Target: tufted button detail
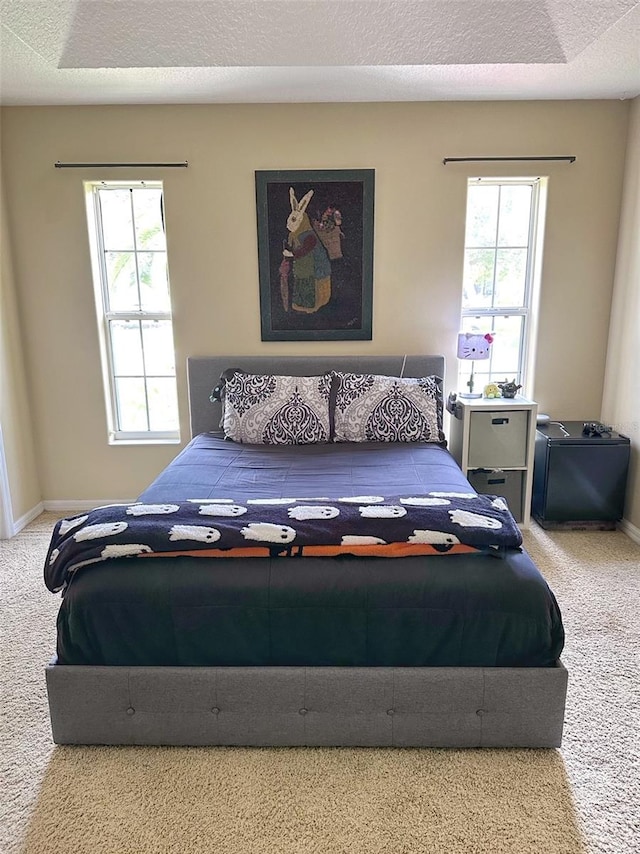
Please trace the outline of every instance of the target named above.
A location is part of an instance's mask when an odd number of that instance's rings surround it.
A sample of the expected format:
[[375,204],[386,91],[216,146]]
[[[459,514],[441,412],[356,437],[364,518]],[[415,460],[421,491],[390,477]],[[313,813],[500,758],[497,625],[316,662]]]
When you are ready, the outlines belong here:
[[218,715],[220,711],[219,707],[212,707],[211,711],[213,715]]
[[130,716],[134,715],[135,713],[135,709],[132,707],[128,707],[126,710],[126,714]]
[[395,709],[392,708],[387,710],[387,715],[392,716],[395,714]]
[[485,714],[485,710],[481,709],[476,710],[476,714],[480,717],[481,717]]
[[302,708],[299,710],[299,714],[304,716],[305,715],[306,715],[308,711],[306,708]]

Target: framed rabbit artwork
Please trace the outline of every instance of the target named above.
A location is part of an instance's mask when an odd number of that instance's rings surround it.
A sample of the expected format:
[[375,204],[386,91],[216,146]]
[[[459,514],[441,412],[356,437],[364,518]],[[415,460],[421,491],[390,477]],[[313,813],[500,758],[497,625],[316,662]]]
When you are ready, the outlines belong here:
[[257,224],[262,340],[372,340],[372,322],[374,169],[356,170],[326,170],[256,171]]

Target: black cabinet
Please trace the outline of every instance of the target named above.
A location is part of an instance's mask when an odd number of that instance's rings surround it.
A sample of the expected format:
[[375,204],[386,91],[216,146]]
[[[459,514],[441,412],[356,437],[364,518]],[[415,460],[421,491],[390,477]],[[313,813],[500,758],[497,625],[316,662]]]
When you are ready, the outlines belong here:
[[537,429],[535,441],[532,513],[537,522],[544,527],[585,527],[614,528],[616,520],[622,519],[630,451],[630,440],[617,432],[606,432],[601,435],[583,435],[583,421],[554,421]]

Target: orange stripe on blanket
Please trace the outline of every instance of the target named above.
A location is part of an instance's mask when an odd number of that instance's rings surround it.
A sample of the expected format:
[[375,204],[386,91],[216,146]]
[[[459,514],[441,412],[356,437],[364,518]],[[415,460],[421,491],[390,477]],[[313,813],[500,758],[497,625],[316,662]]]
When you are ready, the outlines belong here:
[[[330,557],[345,555],[394,558],[421,555],[465,554],[481,551],[481,549],[462,544],[441,546],[426,544],[393,543],[384,545],[358,545],[344,546],[340,545],[292,546],[279,552],[278,557]],[[188,556],[193,557],[263,557],[271,557],[272,549],[265,547],[239,547],[228,549],[205,549],[144,553],[135,556],[143,558]]]

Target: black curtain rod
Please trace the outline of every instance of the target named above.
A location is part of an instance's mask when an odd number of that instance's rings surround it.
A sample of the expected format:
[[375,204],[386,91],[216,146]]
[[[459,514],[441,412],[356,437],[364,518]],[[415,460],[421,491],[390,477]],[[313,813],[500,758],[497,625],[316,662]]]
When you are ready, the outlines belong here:
[[445,165],[451,162],[480,162],[511,161],[566,161],[572,163],[576,161],[576,156],[542,156],[534,157],[516,156],[512,157],[504,156],[497,156],[495,157],[454,157],[444,158],[442,162]]
[[140,163],[67,163],[56,161],[54,165],[57,168],[157,168],[161,167],[178,168],[188,168],[188,161],[178,162],[162,162]]

